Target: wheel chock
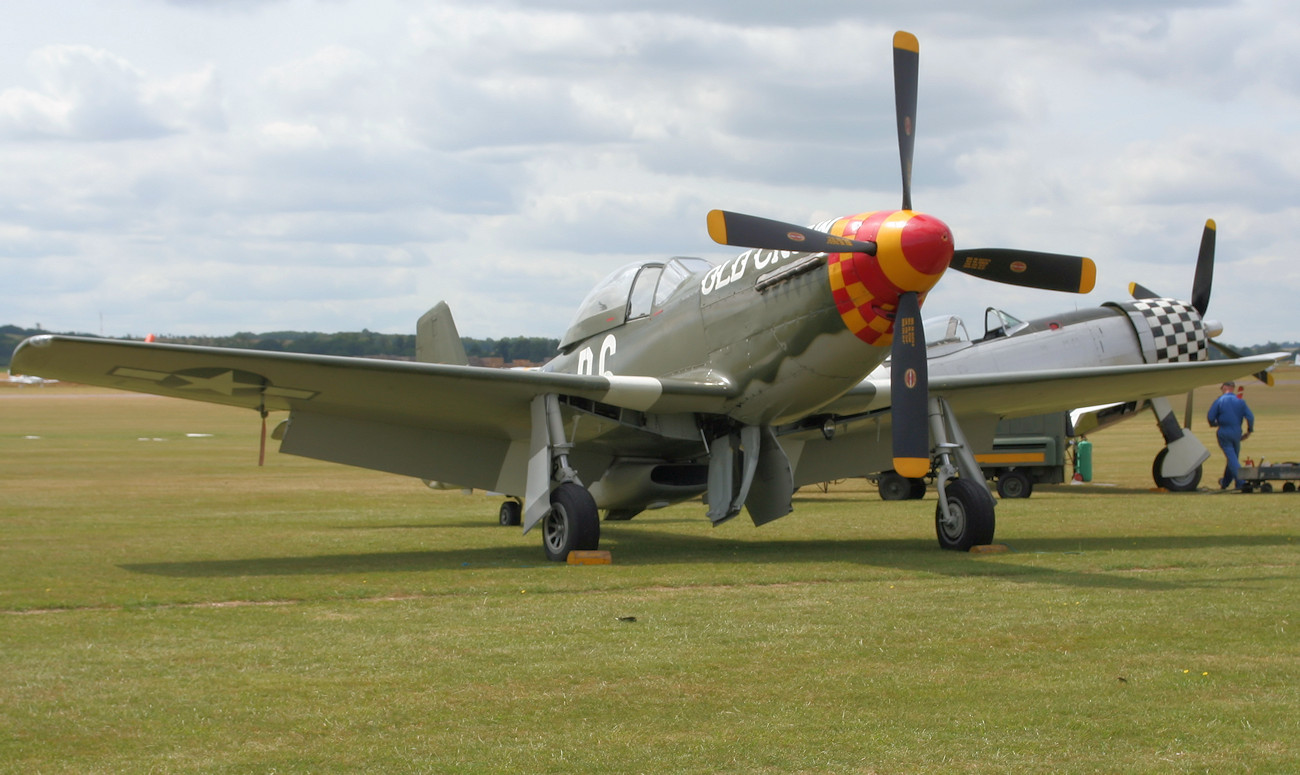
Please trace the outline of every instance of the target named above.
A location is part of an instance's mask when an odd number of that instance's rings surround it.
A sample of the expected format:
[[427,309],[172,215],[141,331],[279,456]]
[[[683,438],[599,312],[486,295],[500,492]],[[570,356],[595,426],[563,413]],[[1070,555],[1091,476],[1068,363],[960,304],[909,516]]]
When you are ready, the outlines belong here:
[[610,551],[606,550],[573,550],[568,553],[566,561],[571,565],[600,565],[612,563],[612,556]]
[[1005,553],[1010,551],[1009,546],[998,544],[993,544],[989,545],[977,545],[970,548],[969,552],[973,554],[992,554]]

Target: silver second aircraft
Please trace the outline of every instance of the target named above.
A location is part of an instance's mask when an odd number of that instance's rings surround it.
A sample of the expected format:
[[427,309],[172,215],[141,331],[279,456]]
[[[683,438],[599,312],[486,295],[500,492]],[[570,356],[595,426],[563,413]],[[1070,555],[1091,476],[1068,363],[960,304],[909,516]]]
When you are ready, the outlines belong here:
[[[1206,316],[1211,293],[1217,227],[1212,219],[1204,227],[1189,301],[1165,297],[1135,282],[1129,285],[1132,300],[1110,302],[1092,309],[1075,309],[1024,322],[992,306],[986,310],[985,333],[979,340],[970,340],[960,319],[953,317],[927,319],[928,367],[931,394],[942,396],[959,418],[967,439],[977,451],[990,451],[997,420],[1034,414],[1036,404],[1059,405],[1064,385],[1078,379],[1071,370],[1050,381],[1055,372],[1084,368],[1207,361],[1212,347],[1235,359],[1242,355],[1213,338],[1223,331],[1223,324]],[[1190,430],[1192,412],[1189,393],[1184,421],[1181,426],[1166,396],[1155,396],[1078,410],[1073,432],[1081,436],[1150,408],[1166,444],[1156,455],[1152,467],[1154,483],[1171,491],[1195,491],[1210,453]],[[968,399],[972,384],[981,386],[1004,376],[1040,370],[1038,396],[1016,391]],[[859,392],[874,395],[866,410],[879,413],[879,423],[888,424],[889,371],[884,365],[840,400],[852,400]],[[1272,374],[1255,366],[1256,378],[1271,386]],[[1030,481],[1013,469],[1007,472],[1028,488]],[[923,483],[910,489],[916,498],[924,494]],[[1286,354],[1279,353],[1262,358],[1264,363]],[[876,456],[875,462],[887,466],[889,461]]]
[[[902,209],[859,213],[807,228],[718,210],[707,215],[714,240],[751,249],[718,267],[689,257],[626,266],[605,279],[585,299],[554,360],[537,372],[468,367],[446,305],[433,308],[417,325],[417,363],[48,336],[29,338],[13,355],[14,372],[230,405],[290,414],[273,435],[286,453],[505,493],[500,520],[529,530],[541,523],[546,556],[557,560],[598,546],[600,511],[613,520],[705,494],[709,520],[720,523],[746,509],[756,525],[789,514],[796,487],[862,472],[860,455],[892,448],[891,468],[908,477],[925,475],[933,452],[940,459],[936,527],[941,546],[963,549],[992,541],[995,505],[941,395],[929,397],[920,303],[947,268],[1005,283],[1073,292],[1090,291],[1096,268],[1085,258],[1003,249],[956,249],[949,227],[935,217],[912,210],[911,187],[919,49],[915,36],[901,31],[894,36],[894,72],[902,180]],[[1197,384],[1251,372],[1237,361],[1227,369],[1207,363],[1139,367],[1092,374],[1080,369],[1058,408],[1094,403],[1184,391]],[[863,379],[891,355],[892,440],[878,438],[878,426],[862,419],[874,391]],[[1033,395],[1039,372],[975,384],[976,390]]]

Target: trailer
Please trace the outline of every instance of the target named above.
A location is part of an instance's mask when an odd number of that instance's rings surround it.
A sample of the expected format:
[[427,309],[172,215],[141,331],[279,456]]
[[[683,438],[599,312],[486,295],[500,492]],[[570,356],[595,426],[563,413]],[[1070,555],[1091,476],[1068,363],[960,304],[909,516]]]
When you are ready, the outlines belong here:
[[[1035,484],[1058,484],[1066,481],[1066,471],[1072,439],[1072,424],[1068,411],[1000,420],[990,450],[975,453],[975,459],[987,479],[995,484],[999,496],[1003,498],[1029,498]],[[929,483],[933,482],[934,470],[923,478],[907,479],[891,470],[868,476],[868,480],[876,484],[882,500],[910,500],[924,497]]]
[[1242,483],[1242,492],[1260,491],[1265,493],[1274,491],[1273,481],[1283,481],[1281,488],[1282,492],[1295,492],[1297,488],[1296,482],[1300,480],[1300,463],[1293,462],[1279,463],[1267,463],[1262,459],[1258,465],[1244,465],[1240,468],[1239,477]]
[[987,479],[995,482],[999,496],[1003,498],[1029,498],[1035,484],[1059,484],[1066,480],[1067,453],[1073,432],[1068,411],[1011,419],[1005,419],[999,422],[991,450],[986,453],[976,453],[975,458]]

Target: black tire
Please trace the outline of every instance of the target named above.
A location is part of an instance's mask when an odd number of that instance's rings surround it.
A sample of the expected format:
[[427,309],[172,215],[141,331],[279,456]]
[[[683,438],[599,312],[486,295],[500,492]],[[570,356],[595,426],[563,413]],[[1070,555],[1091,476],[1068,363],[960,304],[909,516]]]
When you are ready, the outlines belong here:
[[1273,492],[1273,486],[1270,482],[1265,482],[1260,485],[1260,492],[1265,493],[1269,493]]
[[1202,476],[1202,466],[1197,466],[1192,472],[1180,477],[1165,477],[1160,474],[1163,464],[1168,452],[1168,448],[1163,448],[1154,458],[1152,470],[1152,477],[1157,487],[1163,488],[1171,492],[1192,492],[1197,490]]
[[913,478],[908,480],[910,484],[910,488],[909,499],[916,500],[923,499],[926,493],[927,489],[926,483],[924,478]]
[[995,531],[995,503],[983,482],[978,483],[958,478],[949,481],[944,489],[952,516],[950,521],[945,520],[941,504],[936,506],[935,520],[937,537],[941,548],[958,551],[969,551],[972,546],[991,544]]
[[1283,484],[1282,491],[1285,493],[1291,493],[1296,491],[1296,486],[1294,482],[1287,482]]
[[878,479],[878,488],[881,499],[887,501],[898,501],[910,499],[911,485],[908,479],[891,470],[881,474]]
[[542,520],[543,546],[548,560],[564,562],[570,551],[594,550],[598,547],[600,530],[598,510],[593,498],[585,488],[573,482],[559,484],[550,494],[551,510]]
[[1033,482],[1024,471],[1017,469],[1011,469],[1005,471],[998,476],[997,489],[999,496],[1006,499],[1021,498],[1028,498],[1032,494]]
[[521,523],[521,515],[522,509],[519,501],[507,500],[501,504],[499,512],[499,524],[502,526],[519,526]]

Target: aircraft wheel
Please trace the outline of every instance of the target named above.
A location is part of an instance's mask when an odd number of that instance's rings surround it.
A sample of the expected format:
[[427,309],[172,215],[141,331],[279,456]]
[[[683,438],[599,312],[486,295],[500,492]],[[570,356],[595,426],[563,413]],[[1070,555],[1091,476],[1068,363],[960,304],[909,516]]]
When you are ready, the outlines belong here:
[[501,504],[499,512],[499,524],[502,526],[519,526],[521,523],[521,514],[522,508],[520,502],[513,500],[507,500]]
[[1163,477],[1160,472],[1169,449],[1165,448],[1158,453],[1153,461],[1152,474],[1155,484],[1171,492],[1188,492],[1195,491],[1199,485],[1202,475],[1202,466],[1197,466],[1192,472],[1180,477]]
[[1033,482],[1023,470],[1013,469],[1006,471],[999,475],[997,483],[997,490],[1000,497],[1009,499],[1016,498],[1029,498],[1033,488]]
[[909,499],[923,499],[925,495],[927,488],[924,478],[914,478],[908,480],[910,484],[910,488]]
[[911,484],[908,479],[891,470],[881,474],[878,480],[878,488],[881,499],[888,501],[899,501],[909,499],[911,492]]
[[958,478],[949,481],[945,488],[951,519],[945,519],[942,508],[937,505],[935,518],[937,536],[941,548],[966,552],[973,546],[991,543],[995,532],[995,503],[984,484]]
[[598,510],[593,498],[585,488],[573,482],[565,482],[556,487],[551,494],[551,510],[542,521],[544,549],[548,560],[565,562],[570,551],[579,550],[593,550],[598,547],[600,530]]

